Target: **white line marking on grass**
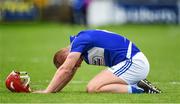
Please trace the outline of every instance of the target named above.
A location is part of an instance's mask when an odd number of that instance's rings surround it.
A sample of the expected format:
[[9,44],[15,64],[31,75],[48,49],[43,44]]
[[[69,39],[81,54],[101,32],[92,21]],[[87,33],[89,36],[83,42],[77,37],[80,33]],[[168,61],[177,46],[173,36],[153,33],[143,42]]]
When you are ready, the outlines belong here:
[[[77,84],[86,83],[88,83],[88,81],[78,80],[73,80],[69,83]],[[49,80],[39,80],[35,83],[49,83],[51,81]]]
[[169,82],[169,84],[178,85],[180,85],[180,82],[178,82],[172,81],[174,82]]
[[25,62],[23,61],[29,62],[36,63],[40,63],[44,62],[42,63],[48,62],[48,59],[44,57],[32,57],[27,60],[23,60],[16,57],[10,56],[12,57],[7,57],[6,60],[10,62],[23,62],[21,61]]
[[71,82],[69,83],[75,84],[79,84],[88,83],[88,81],[84,81],[80,80],[81,81],[75,80],[74,80]]
[[[169,84],[176,85],[180,85],[180,81],[174,81],[170,82],[151,82],[154,84],[158,84],[156,85],[161,84]],[[69,82],[72,84],[86,84],[90,81],[77,80],[73,80]],[[39,80],[37,81],[33,83],[49,83],[51,81],[49,80]],[[0,83],[2,82],[6,82],[1,80],[0,79]],[[32,83],[34,82],[30,82]],[[36,85],[37,84],[35,84],[35,85]]]
[[[42,80],[44,81],[38,80],[40,81],[30,83],[31,85],[36,86],[42,86],[42,83],[46,83],[46,84],[50,82],[50,80]],[[87,81],[78,80],[74,80],[69,82],[71,83],[69,84],[87,84],[89,82]]]
[[151,82],[154,84],[158,84],[156,85],[161,84],[167,84],[176,85],[180,85],[180,81],[174,81],[170,82]]

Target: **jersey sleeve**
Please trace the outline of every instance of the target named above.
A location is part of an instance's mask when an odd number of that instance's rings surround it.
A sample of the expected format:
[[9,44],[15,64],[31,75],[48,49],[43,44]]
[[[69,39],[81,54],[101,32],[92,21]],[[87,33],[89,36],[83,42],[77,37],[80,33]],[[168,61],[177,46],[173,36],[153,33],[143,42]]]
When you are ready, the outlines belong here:
[[89,36],[90,35],[88,35],[85,33],[81,33],[77,35],[71,43],[71,48],[70,52],[78,52],[83,53],[84,51],[88,51],[87,50],[92,44],[92,42]]

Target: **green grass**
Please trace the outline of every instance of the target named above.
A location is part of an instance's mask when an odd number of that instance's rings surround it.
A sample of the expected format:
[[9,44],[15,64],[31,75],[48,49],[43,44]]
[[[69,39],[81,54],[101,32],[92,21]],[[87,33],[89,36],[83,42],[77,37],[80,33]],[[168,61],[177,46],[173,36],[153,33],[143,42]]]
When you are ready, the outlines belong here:
[[67,103],[180,103],[180,64],[179,66],[180,58],[180,26],[170,25],[126,25],[110,26],[98,27],[98,29],[104,29],[119,33],[125,36],[134,42],[143,51],[150,61],[151,69],[148,79],[163,90],[164,93],[160,94],[109,94],[105,93],[97,94],[88,94],[85,92],[86,86],[89,80],[105,67],[99,67],[83,64],[76,74],[72,81],[64,88],[62,92],[53,94],[34,94],[16,93],[12,93],[5,88],[4,80],[9,73],[13,70],[26,71],[30,74],[31,78],[31,88],[35,90],[38,89],[42,89],[46,88],[53,75],[55,71],[55,68],[52,63],[52,58],[55,52],[61,48],[69,45],[69,36],[77,33],[81,30],[88,29],[84,27],[59,24],[51,23],[34,23],[30,24],[0,24],[0,103]]

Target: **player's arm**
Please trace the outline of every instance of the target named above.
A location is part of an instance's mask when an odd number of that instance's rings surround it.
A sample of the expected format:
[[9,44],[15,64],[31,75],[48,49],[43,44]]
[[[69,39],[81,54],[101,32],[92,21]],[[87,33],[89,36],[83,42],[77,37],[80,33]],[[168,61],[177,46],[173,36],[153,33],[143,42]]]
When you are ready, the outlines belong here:
[[47,93],[51,92],[55,92],[58,87],[58,90],[60,90],[71,80],[73,76],[76,71],[76,68],[74,68],[79,59],[81,55],[81,53],[77,52],[71,52],[67,57],[67,58],[63,64],[59,67],[54,76],[52,80],[46,90]]
[[79,59],[81,55],[81,53],[77,52],[71,52],[67,57],[64,63],[59,67],[50,83],[46,89],[46,90],[38,92],[36,93],[49,93],[59,91],[64,88],[65,85],[71,80],[73,76],[76,71],[77,68],[75,66]]

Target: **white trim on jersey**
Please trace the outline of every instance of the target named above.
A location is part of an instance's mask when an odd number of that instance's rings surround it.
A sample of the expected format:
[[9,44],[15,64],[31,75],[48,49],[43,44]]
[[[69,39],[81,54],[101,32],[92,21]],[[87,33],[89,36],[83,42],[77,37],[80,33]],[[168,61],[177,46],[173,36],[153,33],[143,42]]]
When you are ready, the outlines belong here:
[[[71,51],[73,43],[74,43],[74,40],[78,37],[74,36],[70,36],[70,42],[71,41],[70,46],[69,49],[70,47],[70,51]],[[72,41],[71,40],[71,38],[74,38]]]
[[132,42],[130,40],[129,44],[126,57],[129,59],[131,58],[132,48]]
[[88,51],[88,58],[89,64],[98,65],[105,65],[104,51],[104,49],[102,48],[96,47],[94,47]]

